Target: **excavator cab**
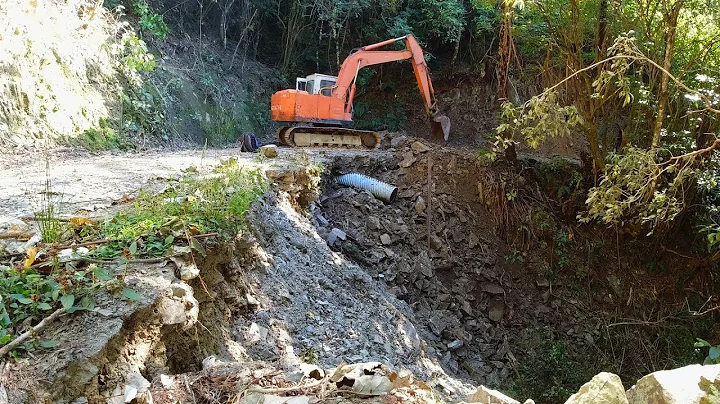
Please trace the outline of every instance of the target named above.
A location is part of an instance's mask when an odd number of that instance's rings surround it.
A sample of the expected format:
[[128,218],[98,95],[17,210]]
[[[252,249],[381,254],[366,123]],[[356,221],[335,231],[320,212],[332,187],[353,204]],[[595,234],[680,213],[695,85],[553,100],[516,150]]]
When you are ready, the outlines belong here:
[[310,75],[304,78],[296,78],[296,90],[301,91],[305,91],[309,94],[313,95],[320,94],[328,97],[332,95],[332,89],[335,85],[337,80],[336,76],[325,75],[315,73],[317,74]]

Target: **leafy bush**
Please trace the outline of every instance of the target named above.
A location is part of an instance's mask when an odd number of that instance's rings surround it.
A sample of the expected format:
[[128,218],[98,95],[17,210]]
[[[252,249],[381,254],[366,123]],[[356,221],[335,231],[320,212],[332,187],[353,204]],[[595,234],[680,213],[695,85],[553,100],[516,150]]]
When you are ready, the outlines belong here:
[[169,33],[169,26],[165,23],[163,15],[153,12],[148,4],[146,0],[135,0],[133,3],[133,9],[139,18],[138,22],[141,30],[150,34],[156,38],[162,40],[166,39],[166,38]]

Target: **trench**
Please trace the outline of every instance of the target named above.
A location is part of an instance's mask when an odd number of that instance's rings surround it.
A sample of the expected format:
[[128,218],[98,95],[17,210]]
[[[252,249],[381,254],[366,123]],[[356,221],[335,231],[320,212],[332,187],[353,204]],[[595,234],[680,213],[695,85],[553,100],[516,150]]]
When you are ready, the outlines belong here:
[[[514,249],[510,246],[517,241],[508,237],[503,228],[507,214],[507,206],[498,206],[506,200],[498,172],[480,164],[473,153],[431,147],[420,141],[400,138],[394,141],[394,153],[385,160],[369,159],[359,156],[336,159],[329,168],[321,195],[313,206],[313,222],[319,234],[326,239],[335,227],[348,235],[345,240],[338,240],[332,247],[359,265],[392,293],[411,307],[420,326],[425,329],[424,336],[429,354],[440,359],[443,369],[449,374],[475,384],[501,387],[516,374],[517,359],[521,354],[517,350],[526,330],[546,324],[575,330],[576,334],[569,337],[581,346],[590,344],[600,333],[590,325],[568,319],[585,318],[585,313],[561,301],[562,291],[551,295],[550,284],[538,265],[543,253],[521,255],[514,261],[506,258]],[[338,185],[332,178],[350,172],[359,172],[398,186],[398,198],[392,203],[383,203],[368,192]]]

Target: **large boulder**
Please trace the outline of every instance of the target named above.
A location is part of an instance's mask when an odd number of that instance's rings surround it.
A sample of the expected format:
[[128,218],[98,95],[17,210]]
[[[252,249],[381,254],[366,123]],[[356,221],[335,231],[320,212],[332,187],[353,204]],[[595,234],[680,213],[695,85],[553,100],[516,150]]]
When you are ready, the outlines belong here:
[[564,404],[628,404],[623,384],[618,376],[612,373],[603,372],[598,374],[580,388],[578,392],[572,395]]
[[707,389],[703,389],[700,384],[704,380],[712,382],[720,379],[720,365],[691,365],[681,368],[655,372],[642,378],[626,392],[629,404],[643,404],[647,403],[660,404],[698,404],[708,402]]

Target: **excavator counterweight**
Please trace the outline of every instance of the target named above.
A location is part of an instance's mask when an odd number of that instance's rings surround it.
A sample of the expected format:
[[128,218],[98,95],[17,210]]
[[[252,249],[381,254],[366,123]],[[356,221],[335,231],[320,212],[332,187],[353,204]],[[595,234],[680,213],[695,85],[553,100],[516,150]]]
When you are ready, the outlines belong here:
[[[450,131],[450,120],[439,112],[427,66],[422,49],[412,35],[401,37],[370,45],[354,50],[345,60],[341,66],[338,76],[316,74],[296,79],[296,88],[276,92],[271,98],[271,115],[273,120],[290,124],[278,130],[278,139],[282,145],[302,147],[317,146],[375,149],[381,145],[379,133],[346,128],[353,123],[353,101],[356,91],[357,72],[363,67],[402,60],[411,60],[420,92],[425,104],[426,112],[431,121],[433,137],[447,141]],[[377,50],[386,46],[401,41],[405,44],[405,50]]]

